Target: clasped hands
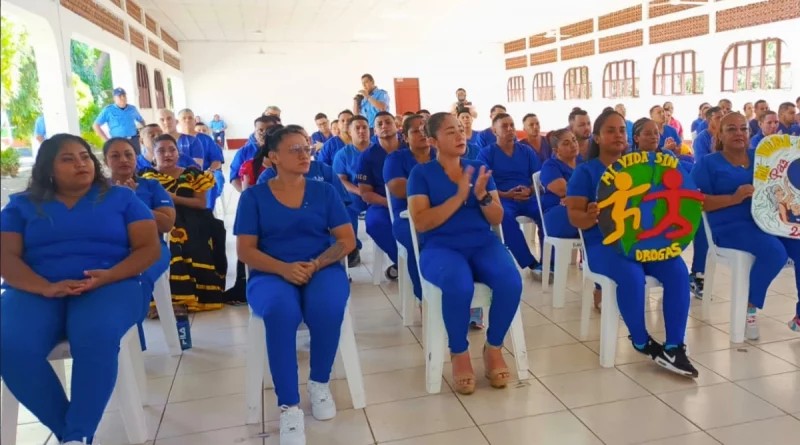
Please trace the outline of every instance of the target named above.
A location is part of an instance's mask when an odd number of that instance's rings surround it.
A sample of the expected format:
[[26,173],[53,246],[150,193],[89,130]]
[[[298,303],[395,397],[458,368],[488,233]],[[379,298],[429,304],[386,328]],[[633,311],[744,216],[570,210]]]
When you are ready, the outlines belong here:
[[96,289],[112,282],[111,277],[108,270],[88,270],[83,273],[87,278],[80,280],[64,280],[49,284],[43,293],[43,296],[49,298],[61,298],[69,296],[76,296],[89,291]]
[[280,275],[287,281],[296,285],[303,285],[308,283],[315,272],[316,273],[319,269],[319,264],[317,260],[313,260],[309,262],[303,262],[285,263],[280,271]]

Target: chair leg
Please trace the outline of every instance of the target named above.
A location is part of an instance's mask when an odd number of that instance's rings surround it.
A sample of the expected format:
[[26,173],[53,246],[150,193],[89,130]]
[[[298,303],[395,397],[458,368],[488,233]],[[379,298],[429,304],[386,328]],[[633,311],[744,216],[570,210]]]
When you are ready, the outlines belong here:
[[522,318],[519,307],[511,325],[511,337],[513,349],[513,353],[515,358],[518,372],[519,380],[527,380],[531,378],[529,371],[529,365],[525,338]]
[[612,282],[602,285],[603,299],[602,297],[600,355],[600,365],[607,368],[614,367],[616,354],[617,338],[619,323],[619,313],[616,296],[616,284]]
[[[446,346],[445,343],[445,328],[442,316],[441,301],[441,293],[430,299],[431,292],[426,292],[426,297],[423,303],[423,329],[424,349],[426,361],[426,391],[431,394],[436,394],[441,391],[441,387]],[[436,303],[431,301],[436,299]]]
[[172,305],[171,295],[171,291],[169,283],[169,270],[159,278],[155,284],[154,299],[159,315],[159,319],[169,351],[170,355],[175,356],[179,356],[182,352],[180,341],[178,335],[176,319]]
[[265,328],[263,320],[251,313],[248,325],[248,343],[246,363],[245,390],[246,412],[246,424],[258,424],[262,423],[262,398],[266,356],[266,337]]
[[416,298],[413,291],[413,285],[410,280],[407,258],[401,256],[399,259],[399,281],[403,326],[412,326],[415,318]]
[[[552,263],[551,259],[553,252],[556,248],[545,239],[542,251],[542,263],[541,261],[542,269],[542,291],[545,292],[549,289],[549,277]],[[555,307],[563,307],[563,302],[561,306],[557,306],[555,301],[556,297],[555,292],[552,299],[554,300],[553,305]],[[556,254],[557,257],[557,251]]]
[[588,334],[590,317],[593,306],[593,296],[594,284],[589,280],[584,279],[582,285],[582,294],[581,315],[580,338],[581,341],[586,341]]
[[134,328],[134,332],[130,335],[136,340],[136,345],[130,348],[130,354],[136,378],[137,384],[144,406],[147,406],[146,402],[147,400],[147,380],[143,352],[141,349],[141,343],[139,338],[138,329]]
[[342,361],[344,366],[354,408],[359,409],[366,407],[366,401],[362,370],[361,367],[349,307],[345,311],[340,338],[339,351],[342,357]]
[[[565,303],[568,270],[569,266],[569,250],[556,248],[555,251],[555,263],[553,296],[553,307],[558,308],[563,308]],[[543,283],[549,280],[549,276],[544,274],[543,275]]]
[[137,336],[130,335],[130,331],[122,340],[119,357],[119,365],[118,376],[115,390],[126,432],[129,442],[135,444],[143,443],[148,440],[148,430],[144,413],[140,389],[137,379],[136,365],[134,361],[134,350],[140,347]]
[[0,410],[0,443],[5,444],[16,444],[18,422],[19,402],[7,387],[5,382],[1,382],[2,388],[0,392],[2,400],[2,404]]
[[733,343],[743,343],[744,339],[750,283],[750,271],[753,261],[753,256],[740,254],[735,256],[731,269],[731,279],[732,283],[731,287],[730,318],[730,341]]
[[373,270],[372,269],[373,281],[373,285],[377,286],[381,284],[382,277],[384,272],[383,269],[383,262],[385,254],[373,241],[374,247]]
[[710,310],[713,298],[712,294],[715,280],[715,272],[717,263],[714,258],[713,259],[710,252],[707,257],[705,271],[704,286],[702,298],[702,319],[707,322],[710,318]]

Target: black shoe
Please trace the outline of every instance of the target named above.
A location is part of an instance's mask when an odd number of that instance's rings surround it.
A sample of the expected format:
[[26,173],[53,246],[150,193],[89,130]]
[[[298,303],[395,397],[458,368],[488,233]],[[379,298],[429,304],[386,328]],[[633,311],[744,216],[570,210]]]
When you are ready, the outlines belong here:
[[698,274],[690,275],[689,283],[692,294],[698,299],[702,300],[703,296],[704,284],[704,278]]
[[398,279],[399,274],[398,271],[397,265],[393,265],[386,269],[385,274],[386,278],[393,281]]
[[[663,346],[652,338],[648,336],[648,340],[644,347],[640,349],[634,344],[633,346],[636,351],[643,354],[649,356],[653,360],[660,356],[663,350]],[[632,340],[631,336],[629,334],[628,338]]]
[[348,265],[349,268],[353,268],[358,266],[361,262],[360,252],[358,249],[354,249],[347,257]]
[[667,350],[663,348],[659,356],[654,359],[657,364],[677,374],[688,377],[697,378],[699,374],[697,370],[689,360],[686,354],[686,347],[685,343]]

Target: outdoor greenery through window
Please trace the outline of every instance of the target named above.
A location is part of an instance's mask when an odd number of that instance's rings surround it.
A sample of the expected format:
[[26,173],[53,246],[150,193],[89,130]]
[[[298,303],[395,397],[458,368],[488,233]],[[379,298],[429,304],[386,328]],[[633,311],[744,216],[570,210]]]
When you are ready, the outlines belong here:
[[508,79],[507,88],[507,96],[508,102],[525,102],[525,82],[523,76],[514,76]]
[[555,100],[555,90],[552,72],[542,72],[534,75],[533,82],[533,101],[551,101]]
[[688,50],[679,52],[661,55],[656,61],[653,74],[653,94],[663,96],[674,96],[698,94],[702,94],[704,90],[704,72],[696,70],[696,53],[692,50]]
[[730,46],[723,57],[722,82],[722,92],[730,92],[765,89],[781,89],[788,90],[792,89],[791,67],[788,61],[789,55],[787,45],[780,39],[770,39],[749,41],[736,43]]
[[587,66],[581,66],[568,69],[564,77],[564,97],[566,100],[577,99],[591,99],[591,84],[589,80],[589,71]]
[[638,69],[635,61],[629,59],[607,63],[604,70],[603,81],[603,98],[627,98],[639,96],[639,80]]

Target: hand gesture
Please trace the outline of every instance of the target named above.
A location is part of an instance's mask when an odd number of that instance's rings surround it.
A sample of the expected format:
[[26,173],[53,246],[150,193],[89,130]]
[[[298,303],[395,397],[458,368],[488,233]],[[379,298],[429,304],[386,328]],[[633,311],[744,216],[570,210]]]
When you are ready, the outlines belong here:
[[47,298],[61,298],[61,297],[78,295],[81,293],[84,286],[83,282],[78,280],[65,280],[54,283],[51,283],[44,292],[43,296]]
[[665,143],[664,148],[666,149],[674,152],[678,148],[676,143],[674,139],[670,137],[665,140]]
[[137,182],[131,178],[123,182],[117,181],[115,185],[127,187],[134,191],[136,191],[138,186]]
[[84,275],[88,278],[80,281],[81,285],[80,292],[87,292],[98,288],[111,282],[108,270],[97,270],[89,270],[84,272]]
[[363,89],[359,91],[360,96],[361,95],[364,96],[365,99],[371,96],[369,94],[365,89]]
[[587,212],[587,218],[590,218],[595,224],[598,222],[599,210],[596,203],[592,202],[588,204],[586,212]]
[[287,281],[296,285],[302,285],[307,283],[311,277],[311,273],[307,265],[311,263],[298,262],[294,263],[285,264],[284,270],[281,272],[281,276]]
[[746,184],[739,187],[736,191],[734,195],[738,203],[742,202],[746,199],[752,197],[754,191],[754,186],[750,184]]
[[486,187],[489,180],[492,174],[492,170],[487,170],[486,166],[481,166],[476,180],[474,186],[474,193],[477,198],[481,199],[485,196],[486,192]]
[[458,187],[457,195],[462,201],[466,201],[468,197],[471,186],[472,177],[475,169],[471,166],[467,166],[467,168],[463,171],[461,179],[459,180]]

